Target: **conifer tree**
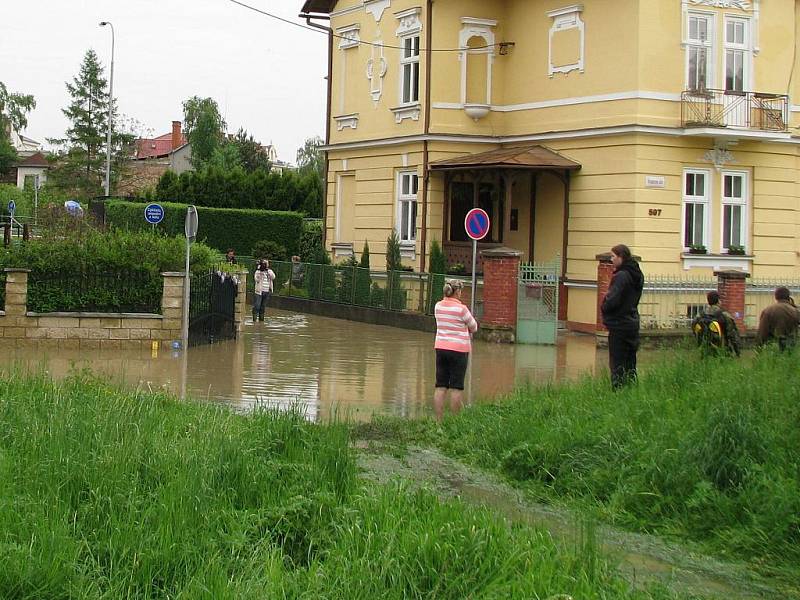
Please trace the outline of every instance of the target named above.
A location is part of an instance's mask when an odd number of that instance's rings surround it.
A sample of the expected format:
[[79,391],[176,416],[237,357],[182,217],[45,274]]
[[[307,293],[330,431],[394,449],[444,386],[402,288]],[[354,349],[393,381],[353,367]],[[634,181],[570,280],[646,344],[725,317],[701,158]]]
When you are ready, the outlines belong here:
[[[70,123],[63,138],[48,141],[63,147],[55,167],[48,175],[48,179],[59,188],[86,196],[102,194],[105,174],[106,142],[109,97],[107,81],[104,76],[104,70],[95,52],[90,48],[85,55],[78,74],[66,86],[71,98],[70,104],[62,111]],[[116,107],[112,111],[112,182],[118,180],[122,164],[130,152],[133,136],[128,133],[123,133],[113,126],[117,121]]]

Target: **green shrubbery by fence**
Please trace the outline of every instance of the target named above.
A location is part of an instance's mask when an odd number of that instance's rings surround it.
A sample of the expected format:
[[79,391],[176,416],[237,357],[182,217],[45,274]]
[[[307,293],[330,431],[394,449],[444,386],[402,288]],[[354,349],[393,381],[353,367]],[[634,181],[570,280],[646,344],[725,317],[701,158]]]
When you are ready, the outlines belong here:
[[209,207],[279,211],[296,211],[317,219],[322,216],[323,187],[321,179],[316,172],[266,172],[260,169],[249,173],[237,168],[226,170],[212,166],[196,171],[188,171],[178,175],[168,170],[160,179],[150,199],[161,202],[183,202],[200,206]]
[[[197,239],[224,253],[229,248],[233,248],[237,254],[250,255],[252,247],[258,241],[269,240],[283,246],[290,255],[298,253],[303,227],[303,218],[300,213],[256,210],[198,207],[199,228]],[[111,226],[133,231],[148,230],[153,227],[144,220],[144,209],[147,203],[139,203],[119,201],[111,201],[106,204],[106,223]],[[186,211],[186,205],[182,204],[163,203],[165,214],[164,219],[155,229],[171,236],[183,236]]]
[[[186,243],[180,238],[169,238],[156,233],[119,231],[101,232],[88,226],[79,231],[61,230],[45,230],[42,237],[18,244],[0,252],[0,270],[9,267],[30,269],[28,309],[35,312],[64,311],[131,312],[157,312],[160,305],[162,283],[161,272],[183,270]],[[192,244],[191,269],[200,272],[210,269],[216,254],[205,244]]]

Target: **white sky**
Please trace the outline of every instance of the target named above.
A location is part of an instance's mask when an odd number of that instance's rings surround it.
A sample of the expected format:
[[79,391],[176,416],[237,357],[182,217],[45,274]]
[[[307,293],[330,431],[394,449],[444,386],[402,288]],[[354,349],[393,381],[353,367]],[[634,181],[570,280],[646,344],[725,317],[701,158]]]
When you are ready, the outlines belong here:
[[[64,83],[76,76],[87,48],[95,49],[108,74],[111,50],[111,30],[97,25],[101,21],[111,21],[116,33],[114,91],[121,115],[136,119],[157,136],[169,132],[172,120],[182,120],[182,101],[194,95],[215,98],[231,132],[243,127],[262,143],[275,143],[279,158],[294,163],[296,150],[308,136],[324,136],[326,101],[327,42],[325,34],[306,31],[252,12],[225,0],[0,0],[0,78],[10,91],[34,94],[38,106],[29,116],[25,135],[39,141],[63,136],[67,122],[61,111],[70,100]],[[296,21],[304,0],[243,0],[248,4]]]

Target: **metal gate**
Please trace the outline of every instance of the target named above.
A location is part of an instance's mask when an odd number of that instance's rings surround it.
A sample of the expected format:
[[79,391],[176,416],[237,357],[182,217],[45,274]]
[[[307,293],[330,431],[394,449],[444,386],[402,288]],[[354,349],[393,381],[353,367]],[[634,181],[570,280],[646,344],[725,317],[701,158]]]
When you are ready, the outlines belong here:
[[532,263],[520,265],[518,291],[517,342],[524,344],[555,344],[557,336],[559,296],[559,284],[561,259],[557,257],[552,261],[545,263]]
[[236,338],[235,313],[235,307],[239,283],[237,279],[221,272],[211,272],[200,275],[192,275],[190,290],[189,317],[189,346],[212,343],[226,339],[232,339]]

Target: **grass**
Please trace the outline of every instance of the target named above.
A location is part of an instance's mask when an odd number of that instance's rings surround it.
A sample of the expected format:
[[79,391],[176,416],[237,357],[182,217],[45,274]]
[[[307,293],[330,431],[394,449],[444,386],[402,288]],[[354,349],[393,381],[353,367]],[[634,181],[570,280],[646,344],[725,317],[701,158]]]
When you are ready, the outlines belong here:
[[538,501],[567,504],[604,520],[638,531],[666,534],[699,542],[714,555],[742,558],[769,572],[773,565],[800,576],[800,436],[800,372],[797,354],[781,354],[768,350],[742,361],[723,358],[700,359],[692,349],[668,357],[646,373],[638,384],[615,394],[606,378],[587,378],[579,382],[520,389],[500,402],[473,406],[455,417],[446,418],[440,429],[431,423],[406,423],[396,420],[380,420],[355,434],[368,436],[381,431],[399,443],[426,442],[438,445],[447,454],[504,476],[527,491]]
[[359,478],[347,428],[339,424],[313,425],[297,414],[260,413],[244,416],[213,406],[181,403],[166,395],[123,391],[81,374],[56,383],[45,377],[15,374],[0,379],[0,595],[8,599],[194,598],[390,598],[671,598],[666,592],[633,590],[615,575],[591,538],[574,548],[557,547],[544,531],[511,525],[482,509],[473,509],[457,501],[442,502],[426,491],[413,492],[400,486],[366,483]]

